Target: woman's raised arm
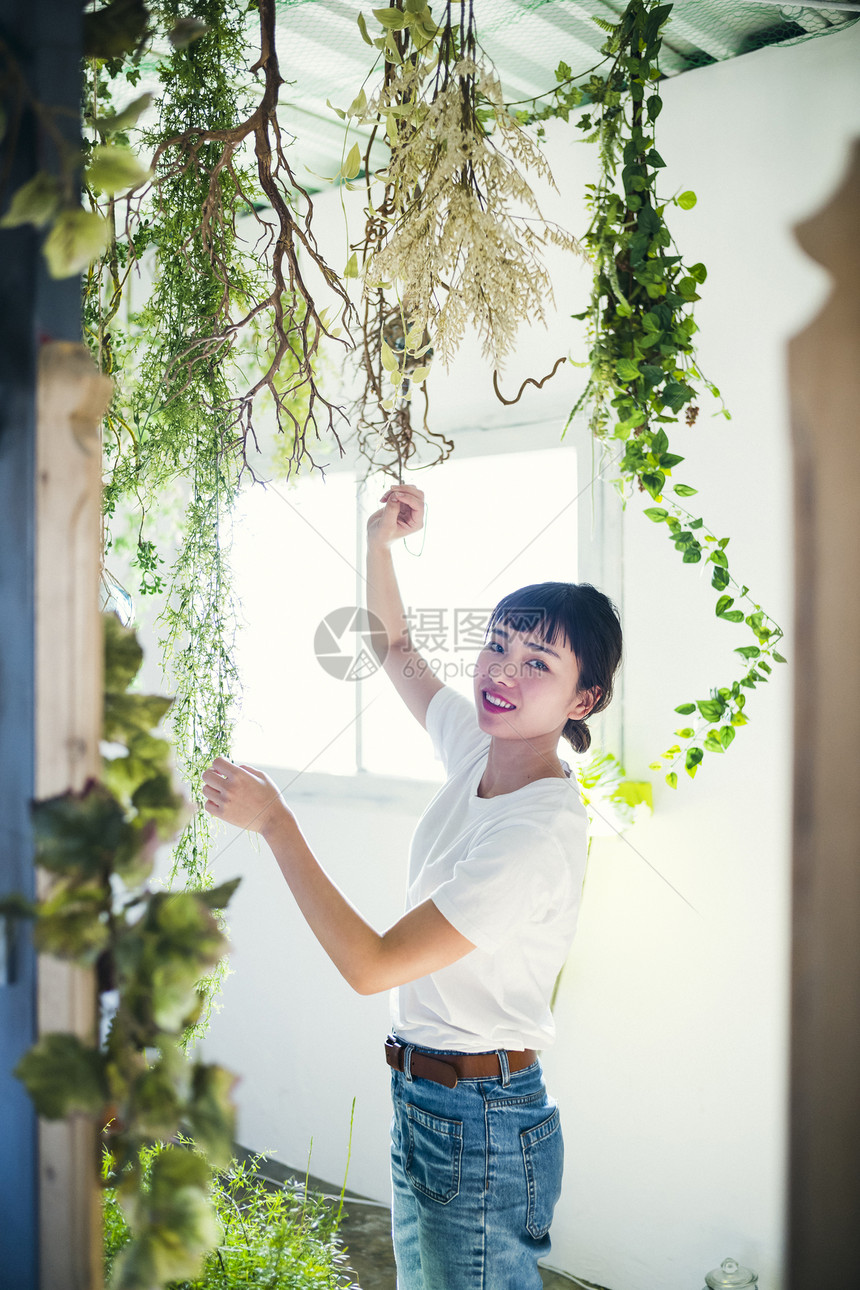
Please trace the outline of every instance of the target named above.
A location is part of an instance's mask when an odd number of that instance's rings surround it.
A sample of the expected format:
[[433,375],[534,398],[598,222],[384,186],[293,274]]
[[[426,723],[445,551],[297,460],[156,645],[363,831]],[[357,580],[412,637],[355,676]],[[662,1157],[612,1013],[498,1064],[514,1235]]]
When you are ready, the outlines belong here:
[[426,726],[426,713],[430,700],[443,684],[433,672],[428,662],[415,649],[412,643],[394,569],[391,547],[395,542],[419,531],[424,524],[424,496],[422,490],[410,485],[400,485],[383,494],[381,508],[369,517],[367,529],[367,609],[380,620],[386,633],[388,648],[382,665],[406,705],[422,726]]

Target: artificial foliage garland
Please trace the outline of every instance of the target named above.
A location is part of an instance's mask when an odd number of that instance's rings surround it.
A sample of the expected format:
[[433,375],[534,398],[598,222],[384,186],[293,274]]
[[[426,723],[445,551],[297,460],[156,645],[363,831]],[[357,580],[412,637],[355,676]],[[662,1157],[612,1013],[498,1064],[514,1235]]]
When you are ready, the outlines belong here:
[[[52,1120],[83,1112],[104,1124],[112,1185],[124,1208],[130,1236],[113,1268],[111,1290],[141,1290],[195,1274],[220,1234],[209,1194],[213,1167],[225,1167],[232,1158],[235,1113],[229,1096],[235,1077],[219,1066],[185,1059],[178,1042],[205,1006],[198,980],[222,957],[226,943],[214,912],[227,906],[239,880],[205,891],[166,891],[149,885],[156,850],[173,838],[187,816],[187,804],[173,786],[170,744],[156,732],[172,700],[128,691],[143,658],[134,635],[109,615],[105,617],[105,689],[103,735],[110,752],[98,780],[33,806],[36,861],[52,880],[44,897],[35,902],[10,897],[0,904],[0,913],[32,919],[38,950],[95,971],[99,996],[99,1028],[104,1037],[87,1042],[70,1033],[44,1033],[15,1068],[41,1117]],[[145,1152],[162,1144],[144,1185]],[[200,1151],[187,1150],[180,1139],[190,1131]]]
[[590,346],[588,382],[568,420],[587,407],[591,432],[603,446],[625,445],[618,468],[621,491],[642,490],[657,503],[643,512],[653,522],[666,524],[669,537],[685,564],[710,563],[711,584],[717,594],[714,614],[723,621],[747,625],[755,641],[735,649],[746,666],[743,676],[711,691],[707,697],[678,705],[675,712],[698,720],[674,731],[677,739],[650,768],[662,771],[669,786],[675,789],[679,765],[693,778],[706,752],[724,753],[746,720],[746,694],[769,678],[773,664],[786,662],[776,648],[784,632],[731,574],[726,549],[730,538],[720,537],[683,504],[698,490],[670,479],[685,458],[672,450],[667,431],[683,413],[686,426],[692,429],[699,414],[697,386],[703,385],[719,400],[719,390],[701,374],[696,353],[694,307],[708,272],[702,263],[687,265],[675,247],[664,216],[668,206],[689,210],[697,200],[690,190],[663,201],[657,194],[657,178],[665,163],[656,148],[655,125],[661,111],[659,58],[663,30],[674,6],[650,0],[631,0],[616,24],[594,19],[608,34],[601,51],[611,63],[604,75],[592,73],[583,85],[573,85],[569,66],[560,63],[549,104],[520,113],[522,123],[541,122],[555,115],[568,120],[572,109],[585,105],[574,124],[599,151],[601,178],[587,188],[591,222],[583,240],[594,263],[594,284],[589,308],[575,317],[586,321]]

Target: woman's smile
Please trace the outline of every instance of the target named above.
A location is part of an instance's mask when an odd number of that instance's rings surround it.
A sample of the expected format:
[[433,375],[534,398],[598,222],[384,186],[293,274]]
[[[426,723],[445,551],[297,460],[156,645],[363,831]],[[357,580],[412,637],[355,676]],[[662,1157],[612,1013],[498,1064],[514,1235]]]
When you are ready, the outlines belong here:
[[482,694],[483,707],[487,712],[494,712],[513,711],[516,706],[494,691],[483,689]]

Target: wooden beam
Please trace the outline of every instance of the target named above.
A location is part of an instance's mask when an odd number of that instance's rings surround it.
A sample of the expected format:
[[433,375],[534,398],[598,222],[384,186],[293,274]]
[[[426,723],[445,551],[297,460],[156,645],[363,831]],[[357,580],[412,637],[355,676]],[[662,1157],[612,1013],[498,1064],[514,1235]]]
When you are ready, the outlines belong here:
[[860,722],[860,262],[860,140],[843,183],[826,208],[795,230],[802,247],[833,275],[833,291],[819,315],[789,346],[789,380],[794,451],[796,542],[794,832],[790,1183],[787,1276],[789,1290],[855,1290],[860,1280],[860,964],[860,790],[858,786],[858,733]]
[[[101,541],[101,456],[98,426],[111,398],[111,381],[99,374],[84,345],[58,340],[41,346],[38,375],[36,465],[36,796],[40,799],[83,787],[87,779],[98,775],[102,703],[102,640],[98,601]],[[95,1290],[102,1282],[101,1216],[97,1181],[99,1128],[88,1117],[74,1116],[64,1121],[39,1121],[40,1283],[44,1290]],[[38,1032],[66,1031],[93,1042],[98,1024],[93,973],[42,955],[38,965]],[[46,875],[39,875],[40,892],[47,888]]]

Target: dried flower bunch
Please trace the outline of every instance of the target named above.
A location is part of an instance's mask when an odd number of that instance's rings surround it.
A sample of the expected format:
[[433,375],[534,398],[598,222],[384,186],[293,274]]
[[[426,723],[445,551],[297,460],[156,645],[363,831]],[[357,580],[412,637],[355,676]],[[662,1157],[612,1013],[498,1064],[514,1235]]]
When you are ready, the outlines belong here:
[[[472,4],[460,4],[460,20],[455,22],[449,1],[443,24],[437,27],[424,0],[393,0],[388,8],[372,11],[383,35],[371,41],[364,18],[358,22],[364,38],[380,50],[385,61],[383,85],[368,105],[362,91],[348,113],[374,126],[364,165],[367,182],[367,222],[360,246],[365,302],[361,360],[365,382],[356,417],[360,448],[372,463],[397,475],[416,452],[416,439],[433,444],[439,462],[452,448],[428,429],[425,381],[435,354],[447,365],[469,328],[482,337],[484,352],[498,368],[512,348],[521,321],[543,318],[553,289],[541,254],[548,242],[578,253],[581,248],[570,234],[544,221],[524,170],[552,183],[548,165],[538,146],[507,111],[496,72],[478,48]],[[383,128],[392,152],[387,167],[372,174],[369,147]],[[424,429],[412,427],[411,400],[415,387],[425,392]]]
[[[470,324],[482,338],[484,352],[498,366],[512,349],[522,319],[544,319],[546,302],[552,299],[552,285],[541,255],[548,241],[576,253],[580,249],[573,236],[542,220],[536,198],[522,170],[552,181],[547,161],[535,143],[506,111],[497,75],[481,59],[468,55],[455,62],[445,83],[420,109],[420,121],[402,144],[395,144],[385,178],[400,199],[385,243],[370,257],[364,275],[369,287],[388,280],[397,286],[407,317],[433,336],[434,349],[443,362],[449,362]],[[385,91],[386,98],[398,88],[395,80]],[[384,98],[377,106],[380,116],[387,112]]]

